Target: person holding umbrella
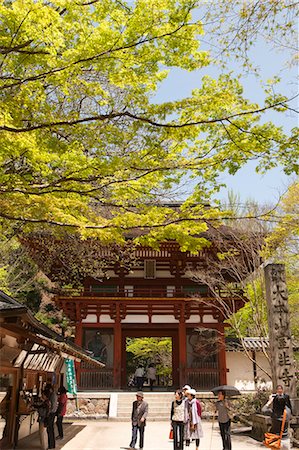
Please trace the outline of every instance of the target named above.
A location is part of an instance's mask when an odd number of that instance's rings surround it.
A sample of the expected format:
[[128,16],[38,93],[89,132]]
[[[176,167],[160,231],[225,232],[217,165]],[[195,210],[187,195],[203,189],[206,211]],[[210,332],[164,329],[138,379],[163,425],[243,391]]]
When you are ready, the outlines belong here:
[[218,399],[215,406],[218,413],[218,420],[220,431],[221,436],[223,444],[223,450],[231,450],[232,446],[231,445],[231,408],[229,403],[226,399],[225,391],[218,391]]
[[218,414],[218,420],[220,431],[221,436],[223,444],[223,450],[231,450],[232,447],[231,442],[231,420],[233,416],[231,406],[226,397],[229,396],[241,395],[238,389],[233,386],[222,385],[211,390],[218,398],[215,405],[216,411]]

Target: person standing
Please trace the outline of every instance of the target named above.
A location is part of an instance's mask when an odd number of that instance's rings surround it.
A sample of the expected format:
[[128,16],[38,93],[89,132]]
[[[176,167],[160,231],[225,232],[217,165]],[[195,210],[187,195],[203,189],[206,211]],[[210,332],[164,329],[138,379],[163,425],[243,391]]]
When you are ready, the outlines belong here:
[[148,413],[148,403],[144,401],[144,396],[143,392],[136,392],[136,399],[133,403],[132,408],[131,421],[132,419],[132,436],[131,441],[129,445],[130,449],[134,449],[137,441],[138,433],[139,431],[139,448],[143,450],[144,442],[144,433],[146,424],[146,420]]
[[140,391],[143,389],[144,377],[144,369],[142,365],[138,365],[138,366],[135,372],[135,377],[137,386],[137,390]]
[[56,414],[57,415],[57,419],[56,423],[58,431],[58,435],[55,439],[63,439],[64,435],[63,434],[63,424],[62,426],[63,418],[66,414],[67,402],[67,392],[66,387],[62,386],[59,388],[58,397],[58,406]]
[[271,432],[275,434],[279,435],[281,431],[284,411],[286,410],[286,417],[285,424],[282,436],[281,445],[281,449],[286,450],[290,450],[289,427],[289,423],[290,417],[292,413],[292,407],[289,395],[284,393],[283,385],[277,385],[275,394],[271,394],[267,403],[262,409],[263,412],[268,412],[266,411],[271,410],[272,423]]
[[229,403],[226,399],[225,392],[220,390],[218,393],[218,399],[215,406],[218,413],[218,420],[220,431],[221,436],[223,444],[223,450],[231,450],[231,408]]
[[49,415],[50,406],[50,402],[46,391],[42,391],[40,401],[35,404],[34,403],[34,408],[36,408],[38,413],[38,419],[37,419],[39,426],[39,435],[41,447],[42,450],[46,450],[48,449],[47,440],[47,434],[46,432]]
[[156,380],[156,368],[154,364],[152,363],[151,363],[148,368],[147,371],[147,378],[149,382],[150,386],[150,391],[153,391],[153,387],[154,383]]
[[192,389],[190,385],[184,385],[184,387],[182,389],[183,394],[185,401],[187,398],[187,392],[191,389]]
[[186,446],[190,446],[191,441],[195,440],[196,446],[196,450],[199,450],[200,438],[203,437],[203,432],[202,428],[201,419],[198,413],[197,401],[196,397],[196,393],[195,389],[191,389],[186,392],[187,396],[187,400],[185,403],[185,424],[184,433],[186,444]]
[[49,413],[48,420],[47,428],[48,438],[48,448],[50,449],[54,449],[56,445],[55,438],[54,425],[57,408],[58,407],[57,396],[54,390],[54,388],[52,384],[48,383],[46,386],[45,390],[49,399],[50,403]]
[[175,392],[175,399],[172,403],[171,408],[171,424],[173,431],[173,438],[174,450],[182,450],[184,446],[184,427],[185,409],[185,405],[183,393],[180,389]]

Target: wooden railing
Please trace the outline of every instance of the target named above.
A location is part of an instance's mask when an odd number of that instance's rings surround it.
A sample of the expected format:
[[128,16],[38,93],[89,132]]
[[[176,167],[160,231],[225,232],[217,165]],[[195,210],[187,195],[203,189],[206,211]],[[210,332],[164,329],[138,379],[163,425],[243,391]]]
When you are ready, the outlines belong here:
[[214,386],[219,386],[220,382],[220,375],[219,370],[208,369],[204,370],[188,369],[187,372],[187,383],[199,391],[202,390],[211,390]]
[[[75,290],[65,290],[59,294],[61,296],[76,297],[86,297],[117,298],[121,297],[130,298],[147,298],[145,297],[154,298],[208,298],[206,297],[212,298],[216,296],[208,288],[206,289],[200,288],[192,290],[177,289],[157,288],[134,288],[120,289],[112,291],[107,288],[107,292],[103,289],[99,291],[86,291],[77,289]],[[243,295],[243,291],[241,289],[229,290],[231,291],[220,290],[218,294],[220,298],[237,298],[241,299]]]
[[99,389],[100,390],[113,388],[113,369],[108,370],[97,370],[81,371],[80,378],[80,386],[79,384],[80,389],[89,390]]
[[86,291],[80,294],[84,296],[107,297],[123,297],[130,298],[139,297],[143,298],[148,297],[154,298],[177,297],[188,297],[191,295],[181,290],[169,290],[161,288],[130,288],[128,289],[121,289],[116,292],[94,291]]

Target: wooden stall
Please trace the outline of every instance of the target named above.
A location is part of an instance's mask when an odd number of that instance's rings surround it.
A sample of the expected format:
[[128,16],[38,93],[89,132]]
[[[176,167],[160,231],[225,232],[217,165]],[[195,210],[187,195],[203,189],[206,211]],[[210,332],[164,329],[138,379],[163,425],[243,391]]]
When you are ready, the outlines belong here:
[[0,357],[1,362],[0,375],[0,438],[1,448],[9,447],[16,444],[19,437],[23,437],[37,430],[36,415],[31,406],[34,399],[39,396],[45,383],[49,382],[58,387],[63,383],[62,374],[62,369],[65,359],[72,359],[78,362],[84,361],[94,368],[103,369],[104,364],[92,358],[78,346],[71,342],[67,342],[59,335],[35,319],[31,312],[26,307],[0,291],[0,317],[1,327],[0,334],[1,338]]

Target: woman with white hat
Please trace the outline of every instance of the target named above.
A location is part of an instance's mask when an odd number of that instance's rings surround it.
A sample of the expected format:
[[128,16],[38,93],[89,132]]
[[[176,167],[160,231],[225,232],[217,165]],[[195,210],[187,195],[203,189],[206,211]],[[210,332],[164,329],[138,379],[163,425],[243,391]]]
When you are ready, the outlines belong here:
[[200,449],[199,448],[200,440],[203,436],[203,432],[202,428],[201,419],[198,410],[197,404],[196,393],[195,389],[190,389],[186,391],[187,397],[185,412],[185,436],[186,446],[190,446],[190,442],[195,439],[196,445],[196,450]]

